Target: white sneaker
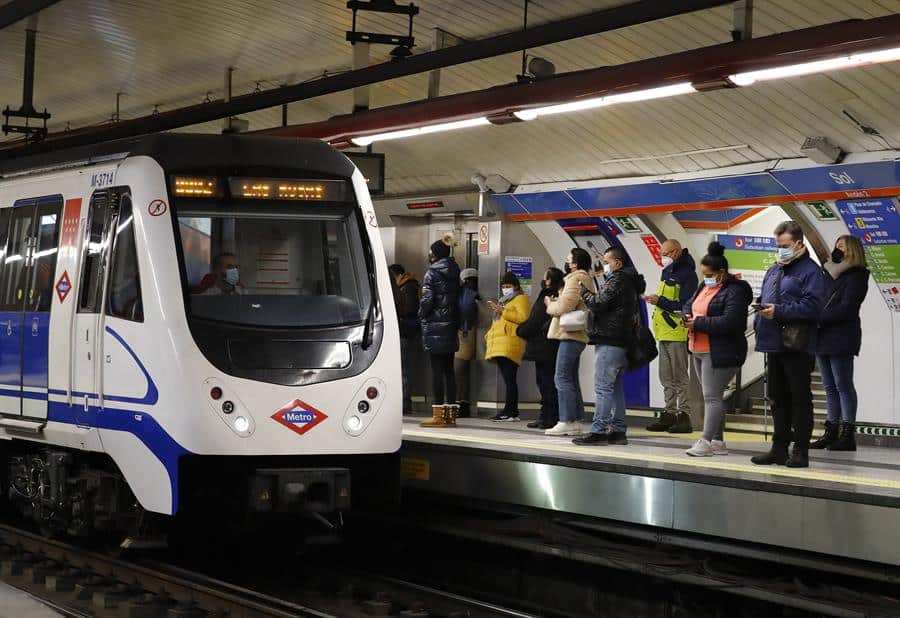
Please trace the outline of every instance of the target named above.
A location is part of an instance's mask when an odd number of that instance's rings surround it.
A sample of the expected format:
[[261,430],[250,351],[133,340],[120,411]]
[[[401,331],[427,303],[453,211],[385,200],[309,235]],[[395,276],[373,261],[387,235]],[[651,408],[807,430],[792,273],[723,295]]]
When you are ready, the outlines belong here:
[[559,421],[555,426],[549,429],[545,430],[544,434],[548,436],[577,436],[582,434],[582,428],[581,423],[577,421],[567,422]]
[[697,457],[702,457],[713,456],[714,454],[710,441],[709,441],[700,437],[691,449],[686,450],[686,455]]
[[713,455],[729,455],[727,447],[725,442],[721,440],[712,440],[710,443]]

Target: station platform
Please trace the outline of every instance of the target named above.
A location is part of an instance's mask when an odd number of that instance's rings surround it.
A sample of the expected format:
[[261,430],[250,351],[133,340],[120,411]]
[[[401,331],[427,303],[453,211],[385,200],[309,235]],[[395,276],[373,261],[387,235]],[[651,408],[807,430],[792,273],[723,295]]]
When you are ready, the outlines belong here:
[[64,614],[43,603],[26,592],[0,582],[0,618],[56,618]]
[[404,422],[402,460],[405,487],[494,503],[523,506],[775,546],[900,566],[900,546],[893,540],[900,537],[900,459],[894,449],[862,446],[854,453],[811,451],[811,468],[805,469],[753,465],[749,457],[770,447],[759,435],[732,432],[725,435],[730,455],[694,458],[684,454],[700,434],[657,434],[641,429],[629,429],[627,446],[576,446],[569,438],[544,436],[542,431],[525,428],[526,422],[495,423],[485,419],[460,419],[456,428],[423,428],[418,425],[422,418],[407,417]]

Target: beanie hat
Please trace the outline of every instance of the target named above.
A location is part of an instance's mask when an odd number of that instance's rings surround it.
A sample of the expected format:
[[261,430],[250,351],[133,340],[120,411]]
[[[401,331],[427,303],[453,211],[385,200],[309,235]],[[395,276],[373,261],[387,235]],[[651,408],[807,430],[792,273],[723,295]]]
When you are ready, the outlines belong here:
[[467,268],[462,270],[460,276],[460,280],[464,282],[466,280],[470,278],[475,278],[479,277],[478,272],[475,268]]
[[437,259],[441,259],[446,258],[450,256],[450,247],[446,243],[441,240],[438,240],[433,243],[430,248],[431,254]]
[[520,287],[519,281],[515,274],[510,271],[504,273],[501,279],[501,285],[511,285],[517,288]]

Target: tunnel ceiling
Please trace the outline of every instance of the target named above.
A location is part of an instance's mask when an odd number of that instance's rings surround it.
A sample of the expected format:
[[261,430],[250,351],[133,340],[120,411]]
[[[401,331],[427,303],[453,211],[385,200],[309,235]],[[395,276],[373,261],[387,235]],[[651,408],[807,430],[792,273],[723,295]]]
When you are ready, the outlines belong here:
[[[746,162],[800,156],[799,147],[805,136],[823,135],[852,152],[900,147],[900,62],[831,73],[539,119],[528,123],[484,127],[375,145],[376,151],[387,153],[387,189],[390,194],[424,193],[468,187],[473,172],[502,174],[517,184],[693,171]],[[146,2],[135,0],[63,0],[37,15],[38,42],[34,102],[52,112],[51,132],[107,122],[116,108],[116,93],[121,93],[122,119],[197,103],[222,96],[225,67],[234,66],[234,94],[292,83],[351,68],[351,45],[344,39],[352,18],[344,0]],[[531,50],[530,54],[552,60],[559,73],[628,62],[731,41],[732,8],[723,7]],[[520,28],[522,16],[519,0],[415,0],[421,11],[415,20],[416,53],[430,50],[434,27],[465,39],[477,39]],[[900,0],[755,0],[754,37],[839,21],[900,13]],[[520,67],[517,53],[442,70],[441,95],[482,89],[514,81]],[[25,20],[0,31],[0,105],[18,108],[21,100]],[[535,25],[626,3],[613,0],[531,0],[528,21]],[[352,110],[352,93],[346,92],[289,105],[288,124],[319,121]],[[427,74],[376,84],[371,91],[372,108],[425,98]],[[366,16],[360,25],[370,31],[403,32],[403,18]],[[251,131],[281,124],[281,108],[247,114]],[[843,112],[844,109],[880,132],[884,139],[864,134]],[[388,61],[389,46],[372,46],[372,62]],[[217,131],[221,124],[211,123],[190,130]]]

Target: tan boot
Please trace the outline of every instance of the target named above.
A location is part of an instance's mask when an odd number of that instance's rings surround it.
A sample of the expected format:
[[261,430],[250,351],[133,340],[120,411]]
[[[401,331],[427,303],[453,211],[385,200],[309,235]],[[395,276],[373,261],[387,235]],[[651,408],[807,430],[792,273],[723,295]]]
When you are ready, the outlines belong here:
[[445,415],[444,417],[447,427],[456,427],[457,425],[456,420],[459,415],[459,410],[460,408],[458,404],[449,404],[445,406]]
[[445,407],[444,405],[432,405],[432,419],[423,421],[420,424],[421,427],[445,427],[447,426],[446,422]]

